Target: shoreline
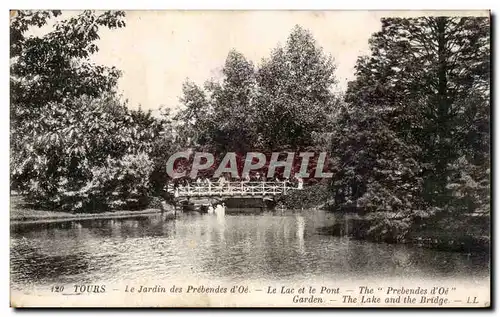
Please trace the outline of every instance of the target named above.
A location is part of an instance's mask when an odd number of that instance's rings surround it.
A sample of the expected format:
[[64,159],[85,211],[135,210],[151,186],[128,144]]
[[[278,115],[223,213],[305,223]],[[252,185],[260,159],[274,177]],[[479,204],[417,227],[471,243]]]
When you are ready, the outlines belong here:
[[[448,252],[473,253],[491,253],[491,236],[480,232],[469,232],[464,235],[457,234],[457,232],[464,232],[465,228],[458,227],[454,230],[444,230],[441,223],[429,224],[427,229],[416,227],[409,229],[407,236],[403,239],[399,240],[390,236],[383,238],[375,237],[369,234],[371,225],[371,221],[365,217],[355,214],[343,213],[340,217],[352,216],[349,218],[340,218],[342,221],[323,228],[324,232],[339,237],[349,237],[356,240],[378,243],[399,244],[404,244],[422,248]],[[455,219],[460,225],[461,220]]]
[[173,206],[167,205],[162,208],[157,208],[153,207],[139,210],[124,210],[108,211],[96,213],[89,212],[77,213],[73,213],[65,211],[57,211],[33,208],[25,203],[24,197],[20,195],[11,195],[9,213],[10,225],[28,224],[75,221],[84,220],[100,220],[113,219],[130,218],[155,215],[155,214],[174,215],[174,210]]
[[[363,240],[369,242],[383,242],[393,244],[409,244],[419,247],[444,251],[459,252],[486,252],[490,251],[490,237],[485,237],[477,232],[471,232],[464,237],[459,237],[451,232],[444,234],[440,230],[439,226],[428,228],[431,230],[415,230],[409,234],[407,238],[402,241],[397,241],[390,239],[383,239],[379,240],[375,239],[368,234],[368,227],[370,223],[367,219],[358,215],[352,215],[348,221],[351,224],[346,227],[344,221],[338,222],[332,226],[323,228],[325,233],[335,236],[348,236],[357,240]],[[175,212],[173,206],[169,205],[159,208],[149,208],[141,210],[126,210],[110,211],[99,213],[74,213],[43,210],[28,208],[21,203],[22,197],[11,197],[10,220],[10,226],[23,225],[30,225],[64,222],[92,220],[128,219],[158,215],[164,215],[168,218],[175,218]],[[311,208],[308,210],[322,210],[319,208]]]
[[[44,223],[61,222],[85,220],[105,220],[110,219],[131,218],[143,216],[148,216],[162,213],[161,209],[152,208],[138,211],[122,211],[99,213],[91,214],[93,213],[70,214],[61,212],[61,215],[52,215],[46,216],[42,215],[20,216],[10,216],[10,225]],[[168,214],[171,212],[167,211],[163,214]]]

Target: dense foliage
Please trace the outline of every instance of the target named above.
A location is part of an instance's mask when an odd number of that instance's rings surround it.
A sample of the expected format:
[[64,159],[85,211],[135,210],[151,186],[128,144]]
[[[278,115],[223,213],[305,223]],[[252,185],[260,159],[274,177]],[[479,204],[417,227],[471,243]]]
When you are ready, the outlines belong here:
[[125,26],[124,12],[105,12],[98,15],[90,11],[86,11],[75,17],[56,21],[52,31],[40,37],[25,35],[30,27],[40,27],[49,22],[50,18],[59,16],[61,12],[17,11],[11,22],[11,184],[14,189],[26,194],[31,201],[40,206],[48,208],[81,211],[103,210],[121,207],[137,207],[147,205],[147,198],[152,190],[150,183],[151,171],[155,166],[151,155],[171,144],[171,135],[165,137],[168,121],[152,117],[151,113],[130,110],[119,99],[114,90],[119,73],[116,69],[95,65],[87,58],[98,49],[95,43],[99,27],[118,28]]
[[357,79],[349,84],[346,97],[349,108],[339,118],[336,136],[339,164],[338,178],[334,183],[334,190],[348,192],[340,201],[339,207],[353,205],[364,212],[387,212],[375,217],[374,234],[384,233],[395,228],[399,228],[397,236],[402,239],[416,220],[428,217],[431,222],[443,217],[450,219],[456,218],[463,222],[465,214],[489,214],[489,121],[490,105],[489,85],[490,77],[489,18],[467,18],[427,17],[414,19],[391,18],[382,20],[382,30],[370,38],[371,55],[359,58],[356,68]]
[[329,119],[340,101],[331,91],[335,82],[333,59],[325,54],[317,45],[310,32],[297,26],[292,31],[284,47],[275,48],[270,57],[263,60],[260,66],[256,67],[240,53],[234,50],[229,53],[223,68],[221,81],[207,81],[203,88],[189,81],[184,84],[182,101],[184,105],[177,117],[180,131],[188,145],[220,152],[233,151],[243,153],[254,150],[263,152],[285,150],[300,150],[316,144],[317,135],[326,132],[330,123]]
[[276,198],[276,208],[292,209],[308,209],[321,207],[328,201],[331,196],[331,193],[327,182],[319,182],[317,183],[306,187],[302,190],[293,192],[293,194],[283,194]]

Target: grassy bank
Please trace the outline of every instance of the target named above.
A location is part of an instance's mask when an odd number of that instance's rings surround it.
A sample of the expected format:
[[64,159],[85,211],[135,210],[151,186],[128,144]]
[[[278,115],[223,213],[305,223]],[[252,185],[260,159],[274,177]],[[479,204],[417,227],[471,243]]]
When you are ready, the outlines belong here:
[[[22,196],[15,195],[17,196],[11,196],[10,201],[10,218],[11,222],[22,222],[27,221],[31,222],[36,221],[59,220],[74,220],[97,219],[104,219],[121,218],[145,215],[160,213],[163,211],[159,208],[149,208],[141,210],[123,210],[111,211],[100,213],[74,213],[59,211],[54,211],[38,209],[26,203]],[[171,208],[167,207],[167,212],[169,212]]]

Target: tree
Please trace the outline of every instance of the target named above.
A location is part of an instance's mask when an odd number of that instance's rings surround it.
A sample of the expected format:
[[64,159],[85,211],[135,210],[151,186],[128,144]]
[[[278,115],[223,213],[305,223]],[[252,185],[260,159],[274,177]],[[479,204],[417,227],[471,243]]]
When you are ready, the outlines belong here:
[[325,54],[315,41],[311,33],[297,25],[292,31],[284,47],[276,48],[269,59],[264,60],[258,71],[257,80],[259,91],[257,99],[257,104],[259,116],[259,131],[265,141],[266,147],[270,149],[296,148],[311,145],[313,132],[322,132],[327,131],[328,115],[333,112],[337,100],[331,90],[336,82],[334,74],[335,68],[332,57]]
[[[25,35],[31,28],[42,27],[61,15],[61,11],[15,11],[11,19],[10,31],[11,37],[11,58],[10,79],[11,101],[11,159],[13,171],[12,177],[14,188],[28,181],[34,171],[27,171],[24,164],[33,154],[25,148],[40,141],[46,131],[60,126],[55,121],[65,117],[74,110],[73,105],[91,105],[91,102],[75,103],[71,101],[84,95],[96,98],[112,93],[119,75],[117,69],[95,65],[88,60],[89,56],[98,50],[95,41],[99,38],[98,33],[99,27],[118,28],[125,26],[123,11],[108,11],[98,14],[91,11],[85,11],[76,16],[54,22],[53,30],[42,36]],[[123,111],[123,107],[111,102],[104,102],[108,106],[117,106],[115,111]],[[52,121],[43,120],[43,116],[50,117]]]
[[244,153],[255,148],[257,141],[256,126],[257,128],[255,96],[256,90],[255,70],[253,64],[244,57],[244,55],[232,49],[229,53],[222,71],[223,75],[223,79],[221,84],[212,82],[207,85],[211,94],[213,114],[213,122],[218,122],[222,124],[215,125],[213,140],[218,146],[216,150],[219,152],[234,151]]
[[223,67],[221,81],[207,81],[203,89],[189,81],[184,84],[182,101],[184,107],[177,117],[181,124],[185,137],[196,141],[197,145],[207,147],[217,152],[234,151],[243,153],[251,150],[270,151],[303,149],[313,145],[321,138],[317,135],[327,132],[332,113],[340,100],[333,94],[332,89],[335,83],[333,58],[325,55],[308,31],[296,26],[292,31],[284,48],[276,48],[269,59],[265,59],[257,69],[240,53],[234,50],[230,51]]
[[174,118],[177,125],[177,129],[179,134],[179,141],[185,146],[192,146],[203,145],[211,142],[210,132],[212,124],[211,122],[212,108],[207,98],[205,91],[193,82],[187,80],[183,83],[182,90],[182,96],[180,100],[184,107],[177,114]]
[[340,207],[353,206],[359,210],[372,212],[370,230],[373,234],[391,239],[405,239],[412,226],[444,219],[462,221],[458,216],[480,211],[484,214],[488,207],[486,203],[489,199],[489,20],[485,18],[424,17],[411,19],[393,18],[382,19],[382,29],[370,38],[371,55],[358,58],[355,81],[349,83],[346,98],[349,110],[340,115],[333,149],[336,153],[338,170],[334,177],[333,188],[336,192]]
[[382,19],[382,30],[371,37],[370,42],[372,52],[370,56],[359,58],[356,68],[357,79],[349,84],[346,100],[352,105],[365,109],[388,109],[392,112],[388,124],[408,143],[417,145],[423,149],[419,160],[425,163],[425,186],[428,200],[433,200],[433,203],[444,205],[448,196],[446,186],[450,174],[449,165],[463,155],[467,155],[474,164],[482,164],[488,160],[489,152],[489,56],[489,19],[469,17],[458,18],[442,17],[424,17],[426,18],[406,19],[396,18]]
[[220,83],[213,80],[205,82],[204,89],[187,80],[183,86],[183,96],[181,100],[184,106],[176,118],[180,123],[183,136],[191,141],[190,145],[201,146],[216,152],[224,152],[229,151],[246,152],[254,147],[257,141],[256,128],[255,93],[256,87],[254,66],[239,52],[231,50],[226,59],[222,72],[223,77]]
[[398,136],[397,132],[389,128],[386,122],[387,117],[380,112],[349,110],[345,108],[336,124],[336,129],[332,139],[334,160],[332,170],[334,174],[331,186],[337,210],[353,211],[368,217],[372,223],[368,235],[372,238],[383,240],[399,241],[403,239],[408,232],[415,216],[425,216],[428,211],[428,207],[421,195],[423,188],[423,180],[421,174],[422,167],[416,158],[421,150],[418,146],[408,144]]
[[53,29],[41,37],[25,36],[30,27],[39,27],[49,23],[49,19],[60,16],[59,11],[20,11],[11,21],[11,98],[12,179],[16,188],[24,193],[32,202],[42,207],[75,211],[94,211],[126,207],[144,207],[152,190],[157,185],[152,174],[159,163],[151,158],[160,150],[159,139],[165,142],[163,149],[171,143],[168,121],[153,118],[150,112],[130,111],[114,92],[119,73],[116,69],[96,65],[90,62],[89,56],[96,52],[99,27],[118,28],[125,26],[123,12],[108,11],[97,14],[91,11],[85,11],[76,16],[54,22]]
[[[52,209],[75,210],[98,210],[123,206],[127,193],[123,192],[119,195],[110,195],[130,188],[129,195],[149,194],[151,189],[149,179],[153,170],[143,168],[145,163],[150,161],[150,168],[154,167],[152,156],[157,150],[157,143],[164,131],[163,122],[152,117],[150,113],[128,111],[120,115],[108,113],[105,109],[106,98],[99,99],[83,96],[67,102],[63,105],[59,103],[49,103],[39,115],[38,120],[24,123],[32,129],[19,137],[18,151],[12,153],[13,162],[19,162],[12,167],[12,176],[19,181],[18,188],[32,201],[41,206]],[[131,178],[138,180],[137,184],[131,183]],[[133,186],[142,186],[139,190]],[[128,170],[119,171],[120,167]],[[165,137],[161,138],[167,144]],[[142,196],[141,201],[146,201]]]
[[[67,99],[84,95],[96,97],[113,89],[119,76],[119,72],[114,68],[100,66],[89,62],[88,57],[99,50],[95,42],[99,38],[98,32],[100,27],[115,28],[120,28],[125,26],[123,11],[108,11],[98,14],[92,11],[84,11],[79,15],[60,21],[56,21],[52,31],[42,36],[25,36],[26,32],[32,27],[41,27],[48,23],[50,18],[59,16],[61,11],[18,11],[11,19],[10,31],[11,35],[11,103],[13,110],[17,110],[20,106],[38,108],[50,102],[61,102]],[[13,111],[14,116],[19,113]]]

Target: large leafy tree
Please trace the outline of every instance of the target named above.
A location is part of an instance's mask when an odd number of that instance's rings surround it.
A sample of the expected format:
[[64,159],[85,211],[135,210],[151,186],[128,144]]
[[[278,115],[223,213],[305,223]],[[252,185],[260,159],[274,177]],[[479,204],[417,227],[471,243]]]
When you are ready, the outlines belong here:
[[[11,151],[14,187],[30,179],[32,171],[25,170],[27,160],[33,159],[36,155],[28,148],[47,137],[46,130],[55,129],[65,116],[69,120],[67,128],[72,128],[72,123],[77,123],[72,113],[74,106],[91,106],[96,103],[74,103],[73,100],[84,95],[95,98],[111,94],[119,76],[118,70],[94,64],[89,60],[89,56],[98,50],[96,43],[99,27],[116,28],[125,26],[123,11],[108,11],[97,14],[92,11],[85,11],[78,15],[61,19],[61,11],[14,11],[11,15],[10,31],[11,41],[10,51],[11,55],[10,79],[11,101]],[[53,23],[52,30],[41,36],[29,35],[32,29],[42,27]],[[113,101],[111,96],[105,103],[115,111],[124,112],[123,107]]]
[[257,104],[259,116],[259,128],[267,147],[272,150],[287,148],[298,148],[311,145],[314,133],[321,133],[327,131],[328,117],[337,103],[332,89],[336,81],[334,72],[336,68],[332,57],[325,54],[322,48],[318,46],[311,33],[299,26],[295,26],[290,35],[284,47],[277,47],[272,53],[270,59],[265,59],[258,71],[257,81],[259,88],[259,92]]
[[184,137],[189,140],[188,144],[200,146],[219,152],[232,151],[245,152],[253,147],[257,139],[256,130],[255,93],[256,87],[254,66],[239,52],[233,50],[228,53],[222,72],[222,78],[221,82],[213,81],[206,81],[204,89],[187,80],[183,86],[183,95],[181,99],[184,107],[177,115],[177,119],[182,125],[180,130]]
[[[119,76],[119,72],[116,68],[96,65],[87,59],[99,49],[95,42],[99,39],[98,28],[119,28],[125,26],[123,11],[108,11],[97,14],[92,11],[85,11],[78,15],[57,21],[51,18],[60,17],[61,11],[15,11],[11,20],[10,28],[11,38],[11,97],[12,113],[15,118],[23,108],[38,108],[50,102],[61,102],[84,94],[95,97],[113,89]],[[27,35],[32,28],[41,27],[49,23],[53,23],[53,30],[42,36]]]
[[489,33],[489,19],[470,17],[455,18],[447,17],[424,17],[426,18],[406,19],[396,18],[382,19],[382,30],[372,36],[370,40],[372,55],[359,59],[356,67],[357,79],[349,85],[346,99],[352,105],[368,111],[377,111],[377,108],[391,111],[390,118],[387,122],[406,142],[420,146],[423,150],[419,159],[425,164],[426,191],[429,200],[440,200],[433,203],[446,204],[446,184],[451,172],[450,165],[460,157],[466,156],[475,164],[484,164],[489,158],[489,88],[490,72]]
[[[382,29],[370,38],[371,55],[358,58],[355,81],[349,83],[346,98],[349,108],[338,122],[348,121],[351,128],[339,123],[338,136],[338,164],[342,167],[334,184],[336,191],[351,187],[348,197],[361,207],[373,206],[399,212],[402,217],[411,221],[416,217],[437,214],[443,215],[452,212],[468,213],[488,210],[489,167],[489,86],[490,76],[489,19],[472,17],[425,17],[412,19],[394,18],[382,19]],[[385,224],[386,232],[397,225],[386,217],[380,222]],[[399,202],[390,208],[383,208],[392,201]],[[357,148],[356,144],[367,144]]]
[[224,152],[229,150],[239,152],[245,152],[252,149],[256,144],[257,140],[256,129],[256,108],[255,99],[256,89],[255,70],[253,64],[244,57],[244,55],[232,49],[229,53],[222,71],[224,80],[220,84],[216,83],[209,83],[208,87],[211,92],[211,98],[213,101],[213,122],[217,122],[222,123],[214,126],[214,141],[218,146],[218,150]]
[[326,132],[333,111],[339,101],[332,91],[335,81],[333,59],[325,54],[317,44],[310,32],[296,25],[292,31],[284,47],[277,47],[268,59],[264,59],[258,69],[240,53],[234,50],[230,51],[223,67],[221,81],[208,81],[203,89],[191,82],[186,82],[183,88],[183,96],[181,100],[184,106],[177,118],[184,128],[187,139],[196,140],[195,145],[208,147],[217,151],[231,151],[244,152],[254,149],[262,151],[297,150],[313,145],[319,134]]
[[184,107],[175,115],[174,119],[176,123],[176,129],[179,135],[178,139],[181,144],[188,147],[204,145],[211,142],[210,130],[212,129],[212,122],[211,118],[212,108],[207,98],[207,93],[200,87],[193,82],[187,80],[183,83],[182,90],[182,96],[180,100]]
[[403,239],[416,216],[425,216],[429,212],[428,207],[421,195],[423,188],[422,167],[417,158],[421,150],[418,146],[406,143],[387,123],[390,113],[367,111],[359,111],[355,109],[344,109],[336,123],[335,132],[332,137],[332,149],[334,160],[331,168],[334,174],[331,188],[336,207],[341,210],[357,212],[366,216],[373,221],[368,233],[371,237],[383,240]]
[[33,130],[18,137],[20,143],[19,152],[13,153],[14,165],[11,172],[18,182],[17,189],[23,191],[31,201],[46,208],[72,210],[99,210],[125,205],[124,201],[111,204],[113,199],[119,200],[131,194],[143,197],[150,186],[145,180],[149,180],[151,170],[144,168],[144,164],[153,166],[150,158],[156,146],[155,139],[163,130],[162,123],[146,114],[126,111],[122,113],[109,113],[105,108],[110,105],[106,98],[92,98],[84,95],[76,99],[68,100],[63,104],[52,102],[44,106],[36,122],[23,122]]
[[[144,204],[151,185],[151,178],[156,162],[150,158],[161,147],[157,142],[166,131],[165,120],[159,120],[141,111],[130,111],[115,93],[115,86],[120,74],[115,68],[97,65],[90,60],[90,56],[98,50],[97,44],[99,28],[120,28],[125,26],[123,11],[92,12],[84,11],[77,15],[61,18],[59,11],[17,11],[11,19],[11,163],[13,185],[38,205],[54,209],[77,210],[97,210]],[[31,35],[30,29],[45,26],[51,30],[40,36]],[[161,138],[167,144],[170,139]]]

